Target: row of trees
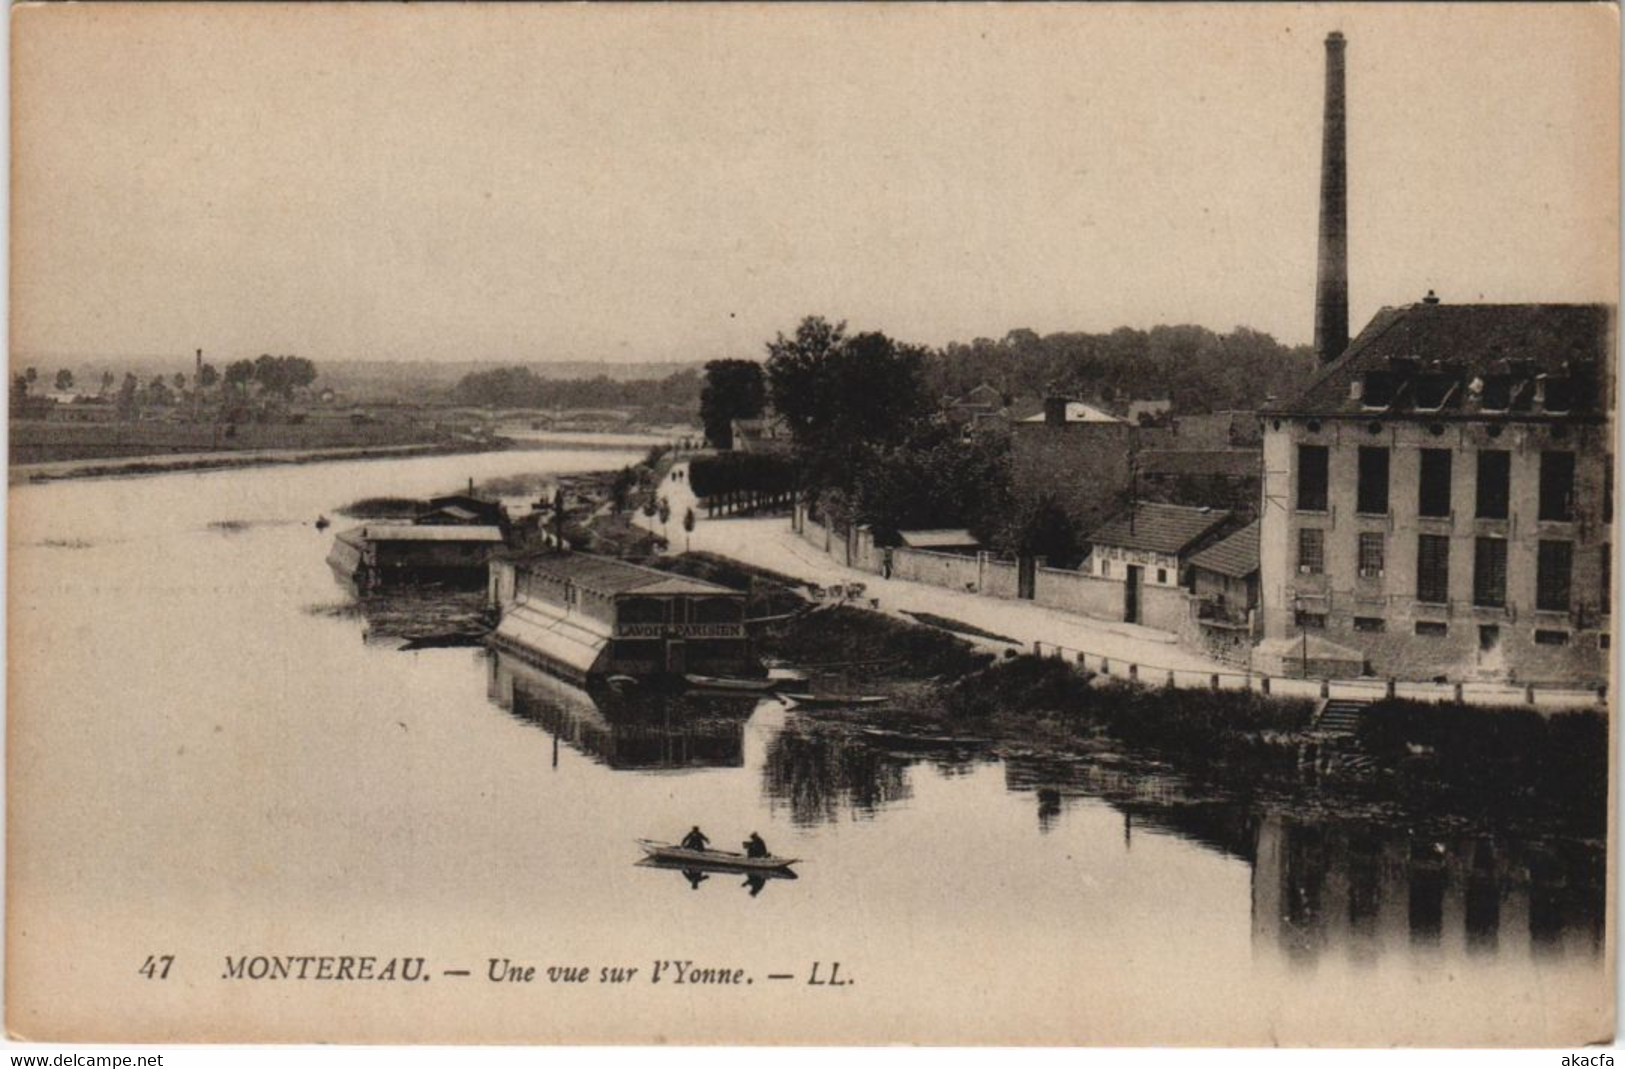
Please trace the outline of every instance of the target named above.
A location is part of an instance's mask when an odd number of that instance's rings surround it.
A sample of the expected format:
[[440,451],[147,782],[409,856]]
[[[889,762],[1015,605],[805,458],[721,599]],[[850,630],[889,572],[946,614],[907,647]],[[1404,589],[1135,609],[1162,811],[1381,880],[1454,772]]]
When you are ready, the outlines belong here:
[[695,369],[678,372],[663,379],[618,380],[602,375],[587,379],[552,379],[537,375],[531,368],[516,366],[469,373],[450,392],[454,403],[483,406],[526,408],[613,408],[631,405],[644,408],[670,406],[693,412],[700,395],[700,375]]
[[1028,329],[1013,330],[997,341],[984,338],[947,345],[928,366],[929,385],[935,396],[957,396],[986,381],[1008,394],[1038,397],[1054,389],[1104,399],[1170,397],[1177,412],[1198,412],[1257,408],[1268,396],[1287,397],[1304,387],[1317,366],[1310,346],[1287,347],[1268,334],[1240,327],[1224,335],[1196,325],[1156,326],[1147,331],[1123,327],[1108,333],[1063,332],[1042,336]]
[[700,456],[691,461],[688,470],[688,481],[695,494],[704,500],[713,513],[719,508],[730,510],[759,507],[772,502],[785,500],[796,489],[795,467],[788,458],[773,454],[723,452],[713,456]]

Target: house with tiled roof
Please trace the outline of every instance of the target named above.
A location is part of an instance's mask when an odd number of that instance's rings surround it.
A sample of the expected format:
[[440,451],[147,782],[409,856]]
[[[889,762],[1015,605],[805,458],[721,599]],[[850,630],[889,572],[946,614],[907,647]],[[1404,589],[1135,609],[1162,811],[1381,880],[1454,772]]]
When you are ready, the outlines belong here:
[[1596,304],[1449,304],[1431,295],[1420,303],[1384,310],[1293,399],[1262,412],[1264,485],[1260,530],[1261,668],[1291,670],[1293,645],[1309,633],[1357,651],[1373,673],[1401,678],[1514,679],[1521,682],[1602,682],[1608,678],[1612,525],[1611,420],[1614,309]]
[[1197,622],[1205,651],[1234,663],[1247,663],[1253,641],[1258,597],[1259,551],[1259,521],[1254,521],[1193,553],[1188,562],[1190,588],[1197,601]]
[[1227,511],[1148,502],[1136,502],[1087,535],[1092,550],[1083,570],[1092,576],[1124,584],[1125,620],[1138,623],[1138,592],[1142,586],[1177,588],[1184,586],[1185,569],[1191,555],[1219,534],[1231,515]]

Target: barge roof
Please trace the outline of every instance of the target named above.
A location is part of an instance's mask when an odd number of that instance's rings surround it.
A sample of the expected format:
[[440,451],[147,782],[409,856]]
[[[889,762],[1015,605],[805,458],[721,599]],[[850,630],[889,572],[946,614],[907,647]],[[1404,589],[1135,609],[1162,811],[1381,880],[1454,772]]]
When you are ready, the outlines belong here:
[[517,569],[544,573],[606,595],[629,593],[660,595],[730,595],[744,597],[743,592],[710,582],[666,572],[621,560],[578,552],[561,553],[549,550],[517,555],[511,558]]
[[503,539],[500,529],[494,526],[451,525],[377,524],[369,524],[359,529],[361,538],[373,541],[470,541],[500,543]]

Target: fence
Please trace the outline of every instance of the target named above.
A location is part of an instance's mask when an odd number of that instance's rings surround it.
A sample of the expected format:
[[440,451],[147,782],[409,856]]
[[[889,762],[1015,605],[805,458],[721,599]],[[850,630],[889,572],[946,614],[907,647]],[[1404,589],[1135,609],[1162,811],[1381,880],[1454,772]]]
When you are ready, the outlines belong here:
[[[1410,682],[1381,679],[1304,679],[1249,671],[1177,669],[1082,651],[1054,644],[1034,642],[1034,654],[1074,657],[1079,665],[1103,675],[1158,685],[1258,691],[1282,696],[1348,698],[1371,700],[1388,696],[1428,702],[1455,702],[1548,709],[1606,706],[1606,687],[1589,688],[1474,682],[1448,683]],[[891,577],[986,596],[1015,600],[1018,594],[1018,566],[985,553],[972,556],[906,548],[891,550]],[[1120,620],[1123,612],[1123,583],[1075,572],[1041,567],[1036,570],[1033,602],[1039,605],[1104,621]],[[1182,647],[1208,656],[1223,657],[1202,634],[1198,609],[1199,599],[1180,588],[1141,586],[1141,623],[1147,627],[1174,634]],[[857,531],[855,554],[847,536],[821,525],[801,510],[798,517],[802,539],[841,562],[879,574],[884,567],[867,531]]]
[[1435,703],[1451,702],[1493,706],[1528,706],[1539,711],[1607,707],[1607,687],[1584,688],[1486,682],[1430,683],[1371,678],[1353,679],[1303,679],[1252,672],[1182,669],[1079,650],[1061,645],[1034,641],[1033,655],[1074,661],[1080,668],[1106,677],[1149,685],[1194,689],[1248,691],[1283,697],[1346,699],[1369,701],[1393,698]]

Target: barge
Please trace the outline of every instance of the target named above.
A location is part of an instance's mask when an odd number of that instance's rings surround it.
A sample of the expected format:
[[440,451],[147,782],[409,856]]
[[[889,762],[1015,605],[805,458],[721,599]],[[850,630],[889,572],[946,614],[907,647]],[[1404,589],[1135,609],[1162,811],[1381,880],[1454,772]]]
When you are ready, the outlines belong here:
[[727,587],[618,560],[585,553],[549,549],[496,554],[490,562],[488,598],[500,621],[489,639],[494,646],[512,652],[572,682],[584,683],[612,675],[680,680],[689,673],[719,677],[764,677],[745,623],[746,594]]

